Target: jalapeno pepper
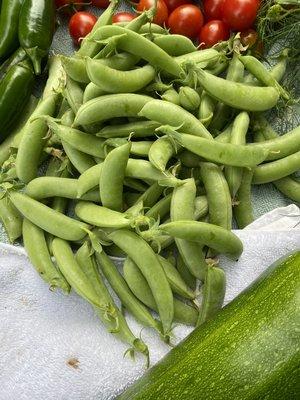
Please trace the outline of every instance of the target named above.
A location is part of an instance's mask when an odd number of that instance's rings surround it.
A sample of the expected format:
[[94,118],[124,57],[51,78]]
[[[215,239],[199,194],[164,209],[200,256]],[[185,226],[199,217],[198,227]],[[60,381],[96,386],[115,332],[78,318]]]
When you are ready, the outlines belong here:
[[47,55],[52,42],[55,26],[55,10],[54,1],[46,0],[24,0],[21,10],[19,25],[19,40],[21,45],[25,50],[32,61],[35,72],[38,76],[41,72],[41,60]]
[[22,112],[25,106],[28,101],[32,91],[34,80],[34,75],[31,67],[29,61],[25,61],[11,67],[0,83],[0,144],[10,133],[11,129],[18,120],[18,117]]
[[18,34],[19,16],[22,3],[22,0],[3,0],[1,5],[0,28],[0,59],[4,59],[12,53],[17,49],[19,45],[18,38]]
[[20,48],[15,51],[0,67],[0,78],[13,66],[26,59],[27,57],[27,55],[24,49],[20,47]]

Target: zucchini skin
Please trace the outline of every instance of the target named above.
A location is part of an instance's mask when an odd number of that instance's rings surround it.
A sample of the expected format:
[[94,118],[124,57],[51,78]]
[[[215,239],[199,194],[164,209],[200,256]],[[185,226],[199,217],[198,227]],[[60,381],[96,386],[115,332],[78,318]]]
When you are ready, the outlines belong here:
[[159,363],[151,369],[131,387],[116,399],[123,400],[172,400],[295,400],[300,398],[300,381],[299,377],[300,363],[300,250],[273,264],[248,288],[229,304],[212,320],[204,324],[189,335],[180,345],[175,348]]

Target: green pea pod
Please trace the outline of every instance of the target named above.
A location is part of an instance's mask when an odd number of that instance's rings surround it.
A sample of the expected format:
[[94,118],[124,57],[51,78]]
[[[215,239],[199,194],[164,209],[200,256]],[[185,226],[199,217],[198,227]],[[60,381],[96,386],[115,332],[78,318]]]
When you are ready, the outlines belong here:
[[21,9],[22,0],[4,0],[1,6],[0,29],[0,59],[3,59],[10,55],[18,46],[18,25],[20,9]]
[[32,89],[34,81],[32,70],[26,62],[15,65],[11,68],[0,83],[0,144],[10,134],[10,129],[17,120],[19,115],[21,114],[29,99]]
[[24,0],[21,10],[19,22],[19,40],[21,45],[25,50],[32,61],[35,72],[38,76],[41,72],[41,60],[47,55],[52,42],[55,28],[55,7],[53,1],[45,0]]
[[198,320],[197,325],[201,325],[203,323],[207,320],[213,317],[222,307],[225,295],[226,284],[226,280],[224,271],[217,267],[209,267],[207,271],[204,284],[203,297],[203,302],[202,302]]

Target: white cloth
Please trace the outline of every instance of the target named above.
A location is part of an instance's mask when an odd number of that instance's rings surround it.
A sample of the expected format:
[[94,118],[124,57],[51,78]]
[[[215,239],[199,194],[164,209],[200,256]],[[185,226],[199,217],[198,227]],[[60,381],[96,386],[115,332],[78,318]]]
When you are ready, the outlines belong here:
[[[105,400],[112,399],[144,372],[144,360],[141,356],[134,362],[122,356],[127,347],[107,333],[89,305],[75,294],[65,296],[59,292],[55,293],[50,292],[31,266],[22,248],[1,244],[0,249],[0,372],[0,400],[7,400],[95,400]],[[236,232],[244,244],[244,253],[237,263],[221,258],[220,263],[226,271],[228,282],[226,303],[233,298],[249,284],[271,263],[288,252],[300,248],[300,210],[294,205],[281,209],[275,210],[255,222],[245,230]],[[153,331],[143,328],[142,337],[149,346],[152,364],[157,362],[169,351],[169,347],[160,341]],[[183,326],[179,326],[174,329],[178,341],[185,337],[192,329]],[[130,325],[138,336],[142,329],[132,318],[128,318]]]

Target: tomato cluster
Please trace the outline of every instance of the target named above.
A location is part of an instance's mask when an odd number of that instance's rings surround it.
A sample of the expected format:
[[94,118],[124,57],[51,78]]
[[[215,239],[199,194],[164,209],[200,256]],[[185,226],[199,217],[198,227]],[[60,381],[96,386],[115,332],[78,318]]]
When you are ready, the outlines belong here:
[[[250,29],[255,21],[258,9],[260,4],[260,0],[202,0],[202,9],[198,6],[194,4],[192,0],[157,0],[157,9],[153,22],[169,29],[171,33],[184,35],[193,40],[198,40],[202,47],[210,47],[220,41],[228,40],[231,31],[241,31],[245,44],[252,44],[256,39],[256,32]],[[78,11],[87,3],[100,8],[106,8],[109,4],[109,0],[56,0],[57,7],[68,13],[76,12],[70,19],[69,28],[70,34],[76,43],[79,43],[81,39],[89,33],[96,22],[96,18],[93,14],[82,11]],[[113,19],[113,23],[130,21],[136,17],[135,13],[121,12],[114,15]],[[150,9],[154,4],[154,0],[138,0],[136,7],[137,13]]]

